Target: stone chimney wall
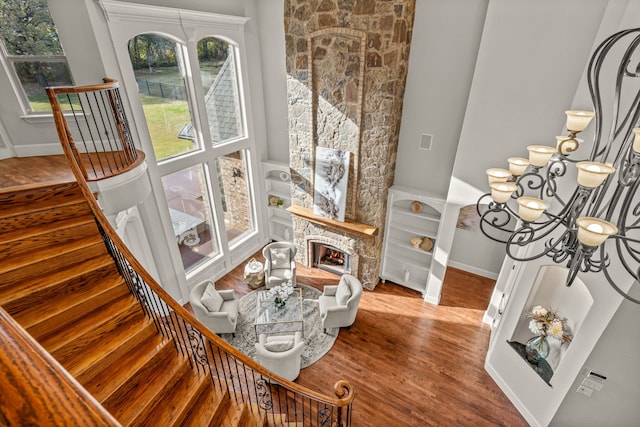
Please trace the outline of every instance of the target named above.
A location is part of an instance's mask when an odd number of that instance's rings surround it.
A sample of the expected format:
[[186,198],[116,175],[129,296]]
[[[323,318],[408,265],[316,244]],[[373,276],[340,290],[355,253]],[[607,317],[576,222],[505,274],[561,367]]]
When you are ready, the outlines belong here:
[[334,241],[343,239],[349,252],[359,256],[359,271],[354,272],[368,289],[373,289],[379,280],[380,255],[385,221],[387,191],[393,181],[415,6],[415,0],[285,0],[286,66],[288,77],[289,135],[293,204],[313,210],[315,150],[318,146],[350,151],[350,165],[347,196],[346,219],[378,227],[378,235],[368,238],[357,237],[297,218],[294,222],[294,240],[298,246],[299,262],[310,264],[306,235],[322,235]]

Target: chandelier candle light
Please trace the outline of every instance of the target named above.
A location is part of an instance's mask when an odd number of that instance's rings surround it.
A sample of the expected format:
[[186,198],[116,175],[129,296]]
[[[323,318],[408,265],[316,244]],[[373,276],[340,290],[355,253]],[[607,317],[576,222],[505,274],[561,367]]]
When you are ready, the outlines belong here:
[[[570,287],[578,273],[603,273],[610,285],[623,297],[637,304],[640,300],[632,297],[617,285],[621,273],[635,281],[640,280],[640,195],[637,190],[640,183],[640,58],[640,28],[619,31],[602,42],[592,56],[588,66],[588,83],[595,111],[566,110],[566,127],[568,135],[555,137],[555,146],[531,145],[527,147],[529,157],[508,157],[508,169],[494,167],[486,171],[491,192],[482,196],[477,203],[481,231],[493,240],[506,243],[507,256],[519,261],[529,261],[547,256],[557,263],[565,263],[568,269],[566,285]],[[593,142],[586,158],[578,160],[571,157],[585,142],[576,136],[584,131],[593,119],[595,123]],[[613,86],[603,83],[606,68],[611,78],[613,65],[616,71],[614,91],[606,99],[600,88]],[[566,185],[565,175],[572,167],[577,173],[577,183]],[[606,250],[605,243],[608,239],[614,241],[615,252]],[[608,68],[614,54],[623,55]],[[604,114],[603,104],[605,100],[612,110]],[[518,249],[526,246],[530,249],[523,252]]]

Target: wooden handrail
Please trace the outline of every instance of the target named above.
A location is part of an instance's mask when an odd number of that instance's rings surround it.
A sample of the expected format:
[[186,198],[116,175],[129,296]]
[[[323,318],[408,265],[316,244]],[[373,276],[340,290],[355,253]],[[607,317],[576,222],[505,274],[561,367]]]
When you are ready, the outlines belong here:
[[[103,84],[69,87],[50,87],[46,89],[61,144],[69,146],[80,167],[86,181],[96,181],[122,174],[140,165],[144,160],[144,152],[136,150],[129,127],[120,95],[118,81],[106,77]],[[73,133],[64,117],[59,99],[59,95],[66,95],[75,126]]]
[[0,383],[0,393],[2,404],[2,413],[0,417],[0,425],[48,425],[119,426],[120,424],[45,350],[19,325],[14,321],[10,315],[0,307],[0,375],[3,379]]
[[[299,395],[324,404],[335,406],[340,414],[345,414],[340,426],[350,426],[350,410],[354,397],[353,387],[346,381],[342,380],[337,382],[334,387],[335,397],[327,396],[306,388],[272,373],[213,333],[192,314],[170,296],[155,280],[140,263],[112,227],[110,223],[103,213],[88,185],[78,160],[74,153],[71,145],[62,143],[63,149],[72,171],[86,200],[89,205],[98,224],[108,240],[113,244],[143,281],[170,309],[179,318],[184,320],[201,334],[215,347],[240,362],[265,378],[271,379],[286,389]],[[53,112],[60,141],[66,141],[66,124],[61,108],[54,108]]]

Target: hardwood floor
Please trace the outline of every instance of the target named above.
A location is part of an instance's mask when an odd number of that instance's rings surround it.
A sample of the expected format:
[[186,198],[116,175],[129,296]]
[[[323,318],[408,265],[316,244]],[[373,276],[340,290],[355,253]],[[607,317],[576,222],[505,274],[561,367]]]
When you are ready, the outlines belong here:
[[[527,426],[527,423],[484,370],[484,361],[489,339],[489,326],[481,322],[493,288],[494,281],[449,267],[446,276],[441,303],[438,307],[424,302],[419,293],[389,282],[378,285],[374,291],[364,291],[355,323],[349,328],[342,328],[332,350],[316,363],[302,370],[297,382],[318,392],[332,394],[335,381],[346,378],[354,387],[356,395],[353,413],[353,426],[374,427],[381,426]],[[338,277],[329,273],[298,265],[297,281],[321,289],[326,285],[337,283]],[[215,283],[219,289],[234,289],[238,298],[250,291],[242,277],[244,263]],[[258,252],[255,259],[264,260]]]

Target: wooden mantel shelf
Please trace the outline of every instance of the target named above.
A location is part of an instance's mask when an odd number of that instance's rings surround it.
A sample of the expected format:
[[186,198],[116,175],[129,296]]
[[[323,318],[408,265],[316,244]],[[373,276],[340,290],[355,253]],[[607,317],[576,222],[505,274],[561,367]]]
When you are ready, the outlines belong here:
[[286,209],[296,216],[317,224],[336,229],[344,232],[366,237],[371,237],[376,236],[379,228],[366,224],[348,221],[340,221],[314,214],[312,210],[296,205],[292,205]]

